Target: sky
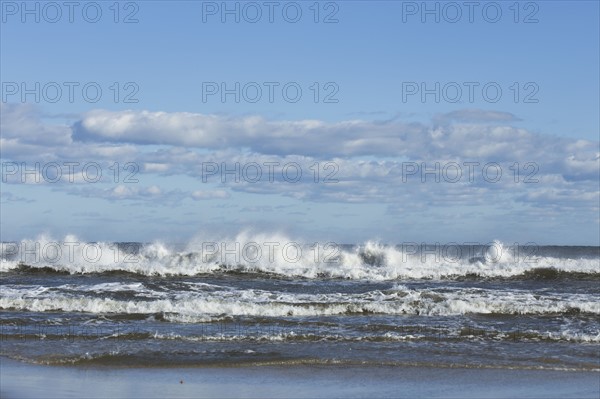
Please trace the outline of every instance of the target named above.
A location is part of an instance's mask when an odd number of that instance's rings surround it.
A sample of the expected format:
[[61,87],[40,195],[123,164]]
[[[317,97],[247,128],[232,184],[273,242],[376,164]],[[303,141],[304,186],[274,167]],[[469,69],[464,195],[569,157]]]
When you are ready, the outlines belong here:
[[265,1],[247,2],[165,1],[29,2],[1,1],[0,53],[1,109],[0,136],[2,168],[0,233],[3,241],[20,240],[46,234],[58,238],[72,233],[88,241],[186,241],[199,234],[235,234],[240,231],[283,232],[308,240],[356,243],[373,240],[389,243],[416,242],[505,242],[569,245],[600,245],[600,82],[599,3],[595,1],[418,2],[404,1]]

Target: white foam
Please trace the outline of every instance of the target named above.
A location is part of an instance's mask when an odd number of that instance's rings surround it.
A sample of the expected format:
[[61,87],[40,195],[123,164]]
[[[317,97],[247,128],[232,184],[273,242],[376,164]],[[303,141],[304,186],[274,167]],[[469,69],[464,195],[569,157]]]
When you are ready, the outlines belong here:
[[[254,333],[251,329],[245,334],[230,334],[226,333],[212,334],[204,333],[200,335],[183,335],[174,333],[164,334],[157,333],[153,334],[153,339],[166,340],[196,341],[201,342],[214,341],[218,342],[227,341],[262,341],[281,342],[292,339],[304,338],[313,340],[315,339],[327,341],[351,341],[380,340],[401,342],[414,340],[427,339],[427,334],[411,334],[392,332],[387,332],[381,335],[377,334],[354,336],[346,336],[338,334],[327,333],[325,329],[318,330],[309,326],[304,328],[298,327],[298,333],[294,332],[294,327],[288,327],[289,331],[285,332],[280,331],[266,334],[258,330]],[[540,332],[529,330],[528,333],[537,338],[527,338],[533,340],[537,340],[541,339],[555,341],[566,341],[582,343],[600,343],[600,332],[596,334],[587,334],[579,332]],[[493,337],[504,339],[513,339],[511,333],[506,333],[498,332]],[[460,331],[444,333],[448,336],[460,336]],[[525,337],[519,337],[519,340],[525,340]],[[237,331],[232,328],[232,332]]]
[[[408,247],[397,248],[370,241],[351,250],[344,249],[335,245],[320,244],[314,245],[279,234],[254,234],[243,232],[232,238],[210,239],[196,238],[189,243],[184,251],[178,251],[158,241],[142,247],[139,254],[131,256],[110,243],[80,244],[76,237],[68,236],[58,242],[44,236],[32,241],[23,241],[17,245],[3,244],[0,271],[5,272],[15,269],[21,262],[35,268],[48,267],[57,271],[72,273],[99,273],[113,271],[121,271],[145,275],[169,276],[174,275],[194,275],[219,272],[268,273],[289,277],[299,277],[313,279],[321,277],[380,281],[402,279],[439,279],[473,275],[484,277],[512,277],[540,268],[552,268],[562,272],[600,273],[600,259],[570,259],[528,255],[523,253],[515,257],[512,250],[499,242],[495,242],[484,256],[470,261],[465,258],[453,258],[447,251],[449,247],[440,247],[428,254],[417,254]],[[53,256],[55,248],[62,248],[61,256]]]
[[163,294],[150,295],[146,292],[143,298],[136,297],[129,300],[83,296],[39,286],[22,286],[6,285],[0,295],[0,308],[41,312],[50,311],[83,312],[94,313],[146,314],[163,313],[168,320],[182,322],[196,322],[213,321],[228,316],[274,317],[321,316],[369,313],[393,315],[421,315],[506,314],[558,314],[577,310],[584,313],[600,314],[600,304],[594,296],[581,294],[535,295],[527,291],[514,290],[454,289],[435,290],[431,289],[413,290],[400,287],[384,292],[376,290],[358,294],[307,294],[275,292],[251,289],[243,290],[228,290],[205,292],[177,292],[167,296]]

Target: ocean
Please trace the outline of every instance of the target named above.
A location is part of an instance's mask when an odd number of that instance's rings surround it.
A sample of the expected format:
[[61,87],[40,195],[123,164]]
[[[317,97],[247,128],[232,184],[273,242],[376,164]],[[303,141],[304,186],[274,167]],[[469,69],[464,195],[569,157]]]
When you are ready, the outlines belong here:
[[437,244],[405,243],[393,245],[373,242],[351,245],[303,242],[276,234],[242,234],[227,240],[194,240],[187,244],[82,242],[75,237],[2,243],[2,261],[0,269],[0,356],[37,364],[124,367],[181,367],[260,365],[311,365],[412,366],[453,368],[600,371],[600,247],[547,246],[498,242]]

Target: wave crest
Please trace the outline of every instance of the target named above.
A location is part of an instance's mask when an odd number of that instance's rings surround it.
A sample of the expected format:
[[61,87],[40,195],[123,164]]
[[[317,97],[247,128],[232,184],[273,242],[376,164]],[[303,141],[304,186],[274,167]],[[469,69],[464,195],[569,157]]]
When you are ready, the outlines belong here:
[[312,243],[294,239],[282,234],[255,234],[245,231],[232,238],[214,239],[194,239],[184,246],[168,245],[159,241],[148,244],[130,243],[83,242],[70,234],[59,242],[43,235],[36,240],[28,240],[17,243],[2,243],[0,272],[53,272],[77,274],[122,272],[150,276],[186,276],[222,273],[246,273],[272,275],[287,278],[329,278],[373,280],[477,278],[511,278],[518,277],[535,279],[600,278],[600,259],[596,257],[572,258],[540,255],[528,247],[507,246],[499,241],[481,245],[431,244],[407,243],[393,246],[371,241],[355,246],[332,243]]

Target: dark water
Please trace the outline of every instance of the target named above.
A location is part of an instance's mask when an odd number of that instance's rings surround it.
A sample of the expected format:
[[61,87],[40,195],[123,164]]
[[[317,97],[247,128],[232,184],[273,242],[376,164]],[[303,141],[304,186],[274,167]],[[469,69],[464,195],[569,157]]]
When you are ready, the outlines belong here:
[[3,244],[0,299],[1,355],[37,363],[136,366],[332,363],[491,368],[525,368],[585,370],[600,370],[600,255],[598,247],[549,247],[500,245],[446,246],[431,245],[424,247],[406,244],[393,247],[370,242],[360,246],[300,245],[287,252],[280,249],[291,242],[278,237],[255,237],[222,246],[218,243],[193,243],[186,246],[127,243],[114,244],[41,241]]

